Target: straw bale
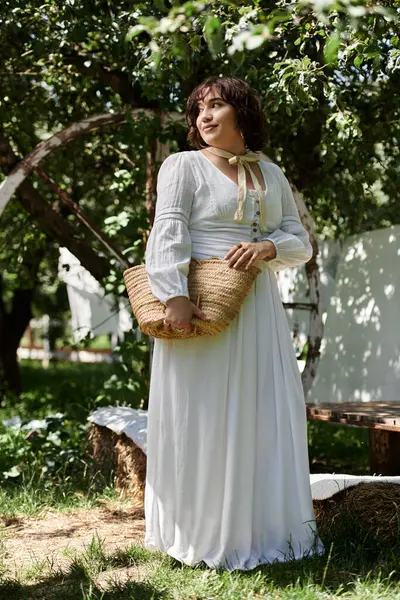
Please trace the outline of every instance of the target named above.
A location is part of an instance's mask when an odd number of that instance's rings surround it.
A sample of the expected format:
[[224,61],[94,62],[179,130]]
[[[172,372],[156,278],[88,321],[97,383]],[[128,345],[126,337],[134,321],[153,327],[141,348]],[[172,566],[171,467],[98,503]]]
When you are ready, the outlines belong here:
[[355,535],[362,537],[371,536],[383,543],[390,543],[397,542],[400,537],[400,485],[393,483],[363,483],[343,491],[325,500],[314,501],[314,508],[319,531],[322,536],[326,534],[330,536],[334,530],[339,532],[345,530],[348,535]]
[[136,505],[142,507],[144,503],[144,494],[146,474],[146,456],[140,448],[128,437],[123,432],[117,439],[115,447],[116,460],[115,483],[122,497],[128,497],[132,499]]
[[108,479],[115,470],[115,452],[116,434],[108,428],[92,423],[89,431],[88,440],[88,450],[93,459],[95,469],[105,477]]

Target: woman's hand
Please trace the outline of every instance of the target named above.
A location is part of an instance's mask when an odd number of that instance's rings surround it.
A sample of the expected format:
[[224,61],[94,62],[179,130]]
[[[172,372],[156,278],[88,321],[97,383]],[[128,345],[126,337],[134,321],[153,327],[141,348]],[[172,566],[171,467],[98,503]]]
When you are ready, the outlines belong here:
[[171,328],[176,331],[184,333],[187,335],[191,333],[192,327],[191,321],[193,316],[195,316],[203,320],[208,320],[205,314],[193,303],[187,298],[183,296],[175,297],[167,301],[167,305],[164,322],[164,327]]
[[224,258],[228,260],[229,266],[238,269],[243,268],[248,269],[253,265],[255,261],[264,260],[270,260],[276,257],[276,249],[274,244],[270,240],[255,242],[243,242],[232,247],[231,249]]

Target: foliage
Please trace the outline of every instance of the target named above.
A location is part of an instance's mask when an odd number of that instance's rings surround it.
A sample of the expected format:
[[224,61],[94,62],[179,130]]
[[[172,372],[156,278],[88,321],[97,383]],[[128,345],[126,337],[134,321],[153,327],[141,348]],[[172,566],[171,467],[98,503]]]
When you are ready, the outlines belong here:
[[308,421],[308,435],[309,453],[311,472],[316,473],[326,472],[333,473],[369,474],[369,439],[368,429],[358,428],[353,428],[324,422],[312,421]]
[[24,474],[24,479],[28,480],[34,475],[40,474],[46,488],[51,487],[54,479],[67,481],[72,477],[85,479],[87,472],[88,460],[82,452],[82,445],[87,429],[85,425],[74,423],[61,416],[47,416],[46,421],[46,428],[35,428],[34,424],[30,430],[25,427],[30,424],[22,422],[22,427],[15,427],[7,428],[1,425],[0,432],[0,443],[2,450],[0,461],[0,482],[7,480],[19,478]]
[[[138,2],[132,11],[124,1],[114,2],[112,10],[97,0],[81,4],[52,0],[44,4],[18,1],[6,2],[2,18],[2,49],[4,98],[0,107],[4,129],[22,154],[26,154],[37,141],[74,120],[105,111],[126,111],[129,106],[153,107],[162,112],[183,109],[186,94],[207,74],[223,73],[246,77],[261,93],[271,131],[268,155],[282,164],[307,197],[321,231],[341,236],[396,221],[395,205],[398,200],[397,140],[399,60],[395,1],[379,5],[360,1],[320,2],[307,1],[267,3],[193,1],[185,2]],[[147,225],[134,212],[143,200],[145,153],[160,128],[145,117],[116,129],[91,134],[46,159],[46,169],[89,212],[96,223],[102,225],[105,219],[116,218],[132,225],[125,236],[135,241],[138,229]],[[174,128],[168,137],[181,139]],[[38,181],[40,192],[51,196]],[[121,238],[119,247],[128,247]]]
[[[0,413],[0,445],[2,450],[0,458],[0,485],[19,486],[36,484],[39,488],[49,490],[56,486],[65,491],[69,489],[88,489],[96,487],[96,474],[91,473],[91,458],[87,451],[87,417],[91,410],[103,405],[120,405],[139,406],[146,396],[147,384],[145,371],[141,377],[139,369],[145,370],[142,354],[147,352],[147,348],[131,339],[126,345],[127,362],[113,365],[101,364],[52,364],[45,372],[39,363],[23,364],[23,391],[18,399],[8,396]],[[4,426],[2,420],[20,416],[21,424]],[[133,379],[132,373],[136,373],[137,378]]]
[[115,348],[115,352],[119,355],[120,361],[114,372],[104,383],[102,388],[96,398],[96,403],[112,405],[123,403],[125,398],[129,399],[127,405],[138,407],[147,407],[148,395],[150,378],[149,367],[150,363],[149,356],[149,341],[147,337],[137,340],[135,330],[125,335],[123,342]]
[[181,73],[190,78],[194,66],[207,52],[211,59],[211,71],[244,76],[260,91],[265,104],[271,137],[267,152],[270,157],[283,164],[308,201],[321,233],[338,237],[398,222],[399,195],[398,142],[399,103],[396,91],[400,82],[397,2],[386,2],[384,6],[361,1],[325,2],[307,1],[267,3],[224,2],[219,4],[197,1],[176,4],[159,19],[149,17],[145,10],[137,10],[138,24],[131,28],[127,38],[148,51],[147,66],[165,79],[168,65],[179,63]]

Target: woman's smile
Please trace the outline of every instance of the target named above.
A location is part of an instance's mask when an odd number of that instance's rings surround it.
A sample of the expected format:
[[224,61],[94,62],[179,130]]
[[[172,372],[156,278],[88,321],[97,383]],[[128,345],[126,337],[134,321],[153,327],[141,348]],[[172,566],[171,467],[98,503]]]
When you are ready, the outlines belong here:
[[219,125],[213,124],[215,125],[207,125],[203,126],[203,131],[205,132],[209,132],[217,127]]

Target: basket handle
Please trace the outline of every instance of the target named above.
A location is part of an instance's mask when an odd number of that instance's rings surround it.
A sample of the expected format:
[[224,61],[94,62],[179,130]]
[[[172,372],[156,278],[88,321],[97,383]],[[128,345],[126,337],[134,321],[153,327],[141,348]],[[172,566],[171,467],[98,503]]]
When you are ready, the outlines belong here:
[[215,257],[211,257],[207,259],[198,259],[191,257],[191,262],[195,263],[200,264],[205,260],[224,260],[223,258],[216,256]]

